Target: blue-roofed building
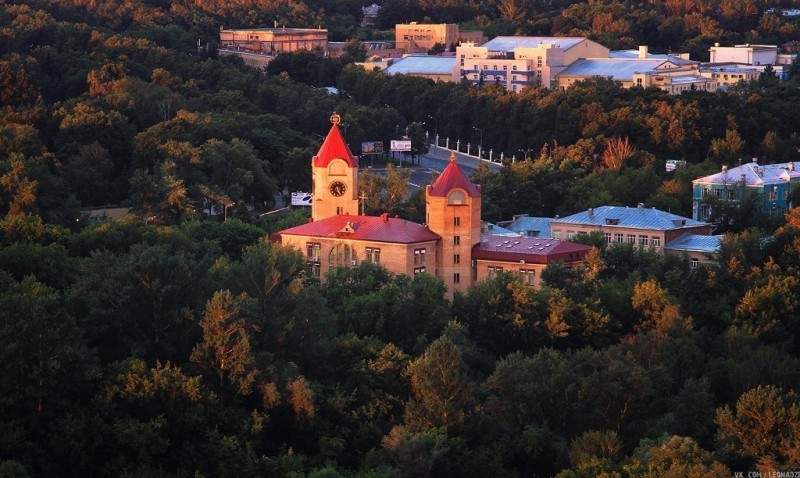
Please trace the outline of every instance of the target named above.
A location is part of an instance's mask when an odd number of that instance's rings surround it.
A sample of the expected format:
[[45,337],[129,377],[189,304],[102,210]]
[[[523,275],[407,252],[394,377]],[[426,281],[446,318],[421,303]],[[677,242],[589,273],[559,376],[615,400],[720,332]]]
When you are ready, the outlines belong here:
[[543,217],[531,217],[527,215],[515,215],[512,221],[498,223],[503,227],[519,235],[527,237],[551,238],[550,229],[550,222],[554,219]]
[[724,235],[707,235],[685,234],[665,244],[664,251],[683,254],[690,259],[692,267],[696,267],[700,264],[713,262],[717,259],[721,244]]
[[602,206],[561,218],[553,218],[550,223],[551,234],[554,239],[572,240],[577,234],[597,232],[602,233],[608,244],[617,243],[626,243],[661,250],[665,245],[685,234],[711,235],[712,225],[708,223],[699,221],[656,209],[639,205],[638,207]]
[[452,71],[456,64],[456,57],[449,56],[410,55],[395,61],[384,70],[388,75],[395,75],[399,74],[427,78],[437,81],[452,81]]
[[626,88],[637,86],[645,88],[655,87],[672,94],[678,94],[685,91],[696,90],[714,92],[717,88],[717,82],[713,78],[702,76],[698,70],[700,63],[689,59],[687,55],[650,54],[647,46],[640,46],[638,50],[625,50],[610,52],[610,58],[589,58],[578,60],[558,74],[558,87],[563,90],[570,87],[576,82],[595,77],[611,79],[619,82]]
[[725,201],[736,204],[749,193],[754,193],[758,196],[762,211],[767,213],[784,215],[792,206],[789,199],[789,194],[793,186],[800,182],[800,171],[796,170],[794,162],[783,163],[768,165],[759,165],[754,157],[753,162],[744,164],[734,168],[723,167],[721,172],[693,180],[693,217],[698,220],[709,220],[713,215],[714,202]]
[[608,57],[610,51],[602,45],[583,37],[543,37],[499,36],[481,45],[464,42],[456,50],[457,63],[452,73],[455,81],[466,81],[474,84],[487,83],[494,83],[502,85],[509,91],[520,92],[524,87],[537,86],[554,89],[557,85],[555,81],[556,75],[569,65],[578,59],[592,57],[599,58]]

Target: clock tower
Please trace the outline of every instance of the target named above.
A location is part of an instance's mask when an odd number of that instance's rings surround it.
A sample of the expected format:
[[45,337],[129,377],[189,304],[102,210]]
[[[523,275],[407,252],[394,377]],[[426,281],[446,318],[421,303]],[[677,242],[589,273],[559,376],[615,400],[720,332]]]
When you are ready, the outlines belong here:
[[331,118],[332,126],[317,154],[312,159],[312,220],[318,220],[342,214],[358,215],[358,162],[349,149],[339,128],[340,116],[334,112]]

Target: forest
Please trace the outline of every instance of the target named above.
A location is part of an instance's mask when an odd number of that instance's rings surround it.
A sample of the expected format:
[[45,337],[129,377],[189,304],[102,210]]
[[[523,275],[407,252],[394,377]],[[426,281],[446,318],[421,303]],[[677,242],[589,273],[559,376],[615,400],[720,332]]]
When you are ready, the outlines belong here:
[[[627,245],[604,246],[591,236],[580,239],[596,246],[578,270],[552,265],[535,291],[513,274],[500,274],[449,300],[437,277],[396,275],[368,263],[333,270],[321,285],[309,279],[304,255],[268,241],[270,233],[307,221],[307,211],[268,215],[281,192],[309,189],[311,161],[336,110],[347,124],[347,140],[355,153],[361,141],[395,138],[409,127],[431,130],[431,118],[441,136],[474,141],[479,124],[484,145],[523,158],[495,173],[480,169],[471,179],[483,187],[483,218],[494,222],[521,213],[547,217],[604,205],[645,205],[690,215],[691,180],[750,157],[769,163],[800,160],[800,64],[786,82],[767,75],[724,92],[686,92],[677,96],[592,79],[563,92],[532,88],[515,95],[489,84],[480,87],[385,75],[307,51],[279,56],[260,72],[214,49],[219,26],[324,26],[339,40],[378,38],[387,32],[359,29],[361,2],[261,0],[0,0],[0,477],[402,477],[727,477],[751,471],[800,471],[800,207],[779,218],[746,201],[714,218],[715,233],[727,233],[717,263],[692,268],[687,259]],[[654,50],[688,51],[700,60],[713,42],[784,42],[798,38],[798,21],[770,10],[799,6],[793,1],[443,0],[384,0],[379,28],[401,21],[455,22],[496,34],[585,35],[615,49],[649,43]],[[371,176],[368,213],[388,212],[419,221],[425,199],[407,192],[401,169],[385,180]],[[131,209],[124,220],[92,221],[87,211],[112,204]],[[665,172],[670,159],[687,161],[674,172]]]

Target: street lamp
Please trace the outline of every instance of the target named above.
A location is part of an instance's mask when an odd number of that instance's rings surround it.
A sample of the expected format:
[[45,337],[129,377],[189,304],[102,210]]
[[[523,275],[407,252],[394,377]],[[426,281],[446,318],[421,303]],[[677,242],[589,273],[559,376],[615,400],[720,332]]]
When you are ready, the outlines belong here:
[[473,129],[478,131],[480,133],[479,152],[479,156],[482,160],[482,151],[483,153],[482,144],[482,129],[475,126],[473,126]]
[[224,206],[224,217],[223,221],[224,223],[227,219],[227,209],[230,207],[232,207],[236,204],[232,203],[225,203]]

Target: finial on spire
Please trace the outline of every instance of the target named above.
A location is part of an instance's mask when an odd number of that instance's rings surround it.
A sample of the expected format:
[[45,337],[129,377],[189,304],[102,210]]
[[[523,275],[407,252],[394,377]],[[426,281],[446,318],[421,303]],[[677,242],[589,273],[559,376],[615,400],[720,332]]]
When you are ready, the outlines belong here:
[[332,124],[336,125],[340,124],[341,119],[340,115],[339,115],[334,111],[330,118],[330,120]]
[[450,159],[451,162],[455,162],[456,160],[456,155],[454,150],[451,150]]

